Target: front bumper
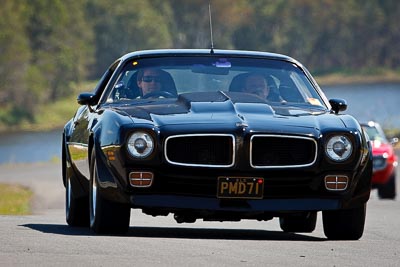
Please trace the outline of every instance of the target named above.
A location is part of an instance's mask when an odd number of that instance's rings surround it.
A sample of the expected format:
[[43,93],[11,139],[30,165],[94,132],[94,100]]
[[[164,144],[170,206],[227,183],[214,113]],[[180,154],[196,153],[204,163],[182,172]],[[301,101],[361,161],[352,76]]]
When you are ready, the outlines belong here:
[[249,212],[268,212],[301,211],[309,211],[334,210],[343,208],[346,204],[337,199],[318,199],[314,198],[298,199],[271,199],[230,201],[226,201],[215,198],[196,197],[169,195],[135,195],[130,198],[132,206],[135,208],[151,208],[164,209],[172,211],[181,210],[197,210],[220,211]]
[[[191,168],[187,167],[163,165],[155,169],[153,165],[129,166],[119,165],[120,161],[109,164],[107,160],[98,162],[99,184],[99,192],[106,198],[110,200],[130,204],[132,208],[163,210],[165,213],[189,210],[196,212],[237,212],[241,213],[262,212],[272,212],[281,213],[295,211],[313,211],[347,209],[360,206],[368,201],[371,187],[372,159],[371,157],[366,165],[361,166],[356,170],[348,170],[336,168],[322,171],[318,168],[280,170],[224,169]],[[263,177],[265,182],[263,199],[252,200],[248,199],[221,199],[216,197],[218,176],[232,177],[239,176],[243,177]],[[143,188],[136,188],[129,184],[129,178],[131,172],[151,172],[155,175],[151,186]],[[324,178],[328,175],[346,175],[349,179],[349,186],[341,191],[328,190],[324,183]]]

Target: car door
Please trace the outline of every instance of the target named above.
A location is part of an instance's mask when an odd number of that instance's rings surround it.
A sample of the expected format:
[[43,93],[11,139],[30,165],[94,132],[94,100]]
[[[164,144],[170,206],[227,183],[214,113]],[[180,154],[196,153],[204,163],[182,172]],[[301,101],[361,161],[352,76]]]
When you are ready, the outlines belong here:
[[[94,105],[90,106],[88,105],[80,107],[77,112],[73,119],[72,125],[72,129],[68,144],[71,159],[76,168],[80,173],[82,175],[89,179],[90,175],[89,170],[89,159],[90,155],[89,146],[89,140],[94,119],[99,116],[96,112],[96,107],[100,99],[102,94],[110,80],[115,69],[116,68],[111,67],[105,72],[94,90]],[[114,63],[113,66],[115,66],[119,63]]]

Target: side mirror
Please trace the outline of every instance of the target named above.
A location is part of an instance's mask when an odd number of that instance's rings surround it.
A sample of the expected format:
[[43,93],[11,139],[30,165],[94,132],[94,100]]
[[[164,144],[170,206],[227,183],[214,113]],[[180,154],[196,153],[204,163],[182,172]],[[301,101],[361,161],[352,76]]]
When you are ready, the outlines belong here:
[[395,137],[396,138],[392,138],[390,141],[391,144],[394,145],[399,142],[399,139]]
[[345,111],[347,108],[347,104],[346,100],[342,99],[330,99],[329,102],[331,106],[333,111],[337,114],[341,111]]
[[95,104],[94,98],[95,94],[86,92],[78,95],[77,100],[78,104],[83,105],[91,105]]

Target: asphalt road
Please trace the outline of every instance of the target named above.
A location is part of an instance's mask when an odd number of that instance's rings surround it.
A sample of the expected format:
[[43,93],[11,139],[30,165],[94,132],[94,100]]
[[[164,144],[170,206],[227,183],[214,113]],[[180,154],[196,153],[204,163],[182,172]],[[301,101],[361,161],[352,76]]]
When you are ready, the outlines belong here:
[[358,241],[328,241],[323,234],[321,214],[319,214],[316,230],[311,234],[289,234],[281,232],[277,218],[269,222],[246,221],[230,223],[208,222],[199,221],[194,224],[177,224],[171,216],[154,218],[143,214],[136,210],[132,211],[130,231],[127,236],[95,236],[87,228],[72,228],[67,226],[64,217],[64,189],[61,182],[59,165],[47,163],[27,165],[0,165],[0,182],[14,182],[30,186],[35,192],[35,214],[30,216],[0,216],[0,266],[158,266],[376,266],[399,266],[400,254],[400,200],[392,201],[379,200],[374,191],[368,204],[366,226],[363,237]]

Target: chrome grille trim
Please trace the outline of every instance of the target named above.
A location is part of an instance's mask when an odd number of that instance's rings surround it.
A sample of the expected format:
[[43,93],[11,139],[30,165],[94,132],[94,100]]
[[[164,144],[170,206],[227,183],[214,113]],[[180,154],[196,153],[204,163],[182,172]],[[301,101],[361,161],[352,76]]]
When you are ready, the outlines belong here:
[[[235,136],[231,134],[218,134],[208,133],[210,134],[204,133],[206,134],[189,134],[175,135],[167,137],[165,141],[164,150],[164,155],[167,162],[174,165],[184,166],[195,167],[201,167],[222,168],[228,168],[234,166],[236,157],[236,145]],[[231,138],[232,140],[232,153],[230,163],[225,165],[197,164],[184,163],[180,162],[172,161],[172,160],[168,158],[168,143],[171,139],[185,137],[200,137],[198,136],[202,137],[207,136],[205,137],[220,136],[226,136]]]
[[[317,142],[314,138],[301,136],[282,135],[260,134],[256,134],[251,137],[250,142],[250,164],[252,168],[261,169],[270,169],[275,168],[273,169],[286,168],[292,168],[307,167],[312,165],[316,162],[318,154],[318,146]],[[306,164],[292,165],[264,165],[262,166],[253,164],[253,140],[254,138],[258,138],[260,137],[264,137],[269,138],[267,137],[279,138],[296,139],[300,139],[312,141],[315,147],[315,154],[312,161],[311,162]]]

